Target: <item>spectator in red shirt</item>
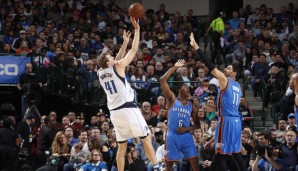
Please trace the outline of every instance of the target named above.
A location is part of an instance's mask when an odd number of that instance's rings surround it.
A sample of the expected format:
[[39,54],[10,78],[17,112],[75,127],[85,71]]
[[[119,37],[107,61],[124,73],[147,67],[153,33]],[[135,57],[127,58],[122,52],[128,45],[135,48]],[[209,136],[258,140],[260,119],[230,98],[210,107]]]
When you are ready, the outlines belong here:
[[153,112],[155,112],[158,116],[159,114],[159,112],[162,107],[165,107],[165,98],[163,96],[159,96],[157,99],[157,104],[153,105],[152,108]]
[[76,138],[78,137],[78,133],[82,130],[82,125],[74,121],[76,121],[76,116],[75,112],[72,112],[72,111],[68,113],[68,117],[70,122],[69,124],[71,128],[72,128],[74,133],[74,137]]
[[56,121],[57,119],[57,113],[55,111],[51,111],[49,115],[49,116],[53,118],[52,121],[53,119],[53,123],[55,131],[57,132],[65,129],[65,127],[61,123]]

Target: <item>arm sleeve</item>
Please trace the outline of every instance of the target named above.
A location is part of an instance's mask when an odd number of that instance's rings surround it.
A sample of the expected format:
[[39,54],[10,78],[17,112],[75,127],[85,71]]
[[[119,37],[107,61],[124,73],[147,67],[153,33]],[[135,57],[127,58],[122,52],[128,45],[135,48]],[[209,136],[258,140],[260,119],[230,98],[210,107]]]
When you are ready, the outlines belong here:
[[205,65],[206,65],[210,72],[214,70],[215,68],[214,64],[211,62],[210,58],[208,58],[206,54],[199,48],[198,50],[197,48],[197,52],[200,58]]

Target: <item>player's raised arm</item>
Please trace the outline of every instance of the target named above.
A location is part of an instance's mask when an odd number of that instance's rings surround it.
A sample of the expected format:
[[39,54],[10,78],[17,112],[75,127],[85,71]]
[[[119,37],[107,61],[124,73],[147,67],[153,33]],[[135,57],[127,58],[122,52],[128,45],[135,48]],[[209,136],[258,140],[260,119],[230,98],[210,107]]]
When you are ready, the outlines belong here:
[[168,70],[160,79],[160,83],[162,90],[163,93],[167,101],[167,104],[172,104],[175,98],[175,96],[173,92],[171,91],[169,86],[167,82],[167,81],[169,78],[177,69],[178,68],[184,65],[185,65],[185,61],[183,60],[178,60],[173,67]]
[[211,72],[211,74],[215,76],[219,81],[219,82],[221,89],[221,90],[226,88],[227,84],[228,84],[228,80],[226,76],[221,71],[217,69],[211,61],[206,55],[200,48],[196,42],[194,38],[194,37],[193,33],[191,33],[190,38],[190,43],[192,47],[194,47],[197,52],[199,56],[202,61]]
[[121,60],[124,56],[126,49],[130,39],[131,33],[132,32],[124,30],[123,35],[123,43],[117,55],[116,56],[115,60],[117,61]]
[[198,116],[199,101],[193,101],[192,104],[192,118],[195,125],[197,129],[200,128],[200,120]]
[[[298,96],[296,93],[295,100],[295,106],[294,104],[295,108],[296,109],[298,105]],[[298,115],[296,111],[295,113],[296,123],[297,126],[298,124],[298,118],[297,120]],[[298,132],[298,127],[297,130]],[[298,146],[297,149],[298,151]]]
[[138,50],[139,45],[140,33],[140,27],[138,23],[134,17],[130,17],[130,19],[133,25],[135,30],[134,34],[134,38],[132,43],[132,47],[128,52],[124,58],[118,61],[118,65],[119,65],[123,68],[124,68],[128,65],[130,64]]
[[[291,77],[290,80],[290,88],[294,91],[295,95],[295,101],[294,108],[297,109],[298,105],[298,87],[296,82],[298,81],[298,73],[294,73]],[[298,115],[296,111],[295,113],[296,121],[297,126],[298,124],[298,118],[297,120]],[[298,127],[297,130],[298,132]]]

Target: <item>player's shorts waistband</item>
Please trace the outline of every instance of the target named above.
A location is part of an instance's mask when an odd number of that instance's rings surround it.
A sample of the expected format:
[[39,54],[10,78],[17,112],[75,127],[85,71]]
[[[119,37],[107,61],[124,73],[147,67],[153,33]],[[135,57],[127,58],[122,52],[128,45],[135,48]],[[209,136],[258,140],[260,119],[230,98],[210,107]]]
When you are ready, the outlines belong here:
[[123,108],[138,108],[138,106],[133,102],[127,102],[122,105],[116,108],[109,110],[112,111],[119,110]]
[[236,116],[224,115],[225,116],[222,116],[220,117],[225,119],[228,118],[240,118],[240,116]]

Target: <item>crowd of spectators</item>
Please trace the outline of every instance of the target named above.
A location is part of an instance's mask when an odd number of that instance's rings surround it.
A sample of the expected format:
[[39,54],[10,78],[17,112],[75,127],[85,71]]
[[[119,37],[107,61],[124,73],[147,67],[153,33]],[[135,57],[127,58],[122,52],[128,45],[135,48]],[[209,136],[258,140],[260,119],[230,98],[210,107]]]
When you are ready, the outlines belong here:
[[[16,54],[31,57],[31,63],[26,66],[26,74],[35,73],[35,82],[39,90],[49,90],[59,95],[71,96],[90,104],[97,98],[102,104],[106,103],[97,78],[97,56],[101,53],[106,52],[115,56],[123,41],[122,35],[124,29],[131,29],[127,8],[118,6],[113,0],[106,5],[99,1],[95,4],[91,1],[47,1],[27,0],[25,1],[1,1],[0,14],[2,39],[0,45],[0,52],[5,55]],[[292,112],[294,96],[288,86],[289,77],[297,70],[298,54],[298,20],[297,10],[291,2],[287,7],[281,6],[280,11],[276,11],[264,4],[254,9],[249,5],[234,11],[231,18],[223,18],[225,26],[222,60],[218,67],[235,62],[241,64],[243,72],[242,79],[246,81],[244,89],[252,89],[255,96],[263,95],[265,108],[271,103],[270,93],[279,91],[282,96],[279,109],[282,117],[278,119],[278,128],[265,132],[251,130],[252,112],[245,97],[241,98],[239,111],[243,116],[243,125],[242,142],[246,152],[242,154],[248,168],[254,170],[297,170],[298,156],[295,116]],[[196,38],[200,38],[203,29],[197,17],[193,16],[193,10],[169,13],[165,4],[161,4],[158,10],[148,9],[139,22],[141,27],[141,43],[135,59],[127,68],[126,75],[136,93],[136,101],[139,105],[145,119],[150,127],[153,144],[159,162],[164,170],[165,155],[164,136],[167,124],[167,111],[164,98],[158,85],[160,76],[179,59],[185,59],[187,65],[178,69],[177,73],[169,79],[169,84],[175,92],[175,81],[182,80],[188,85],[193,96],[192,101],[199,104],[198,116],[201,120],[201,128],[193,131],[193,139],[198,149],[200,169],[204,171],[209,170],[215,150],[214,145],[204,146],[214,136],[217,119],[217,107],[216,103],[217,83],[197,55],[195,50],[189,46],[189,34],[194,31]],[[28,170],[49,168],[67,171],[77,169],[84,171],[96,166],[100,170],[117,170],[116,162],[117,144],[113,127],[108,114],[101,111],[91,117],[90,121],[85,120],[85,115],[70,111],[67,115],[52,111],[47,115],[42,114],[39,119],[29,114],[19,125],[13,115],[3,120],[0,131],[0,170]],[[150,162],[146,156],[144,147],[139,138],[131,138],[127,152],[125,169],[138,171],[150,169]],[[185,161],[176,162],[174,170],[190,170],[190,165]],[[18,86],[21,91],[29,78],[23,76]],[[63,116],[61,122],[57,121],[57,115]]]

